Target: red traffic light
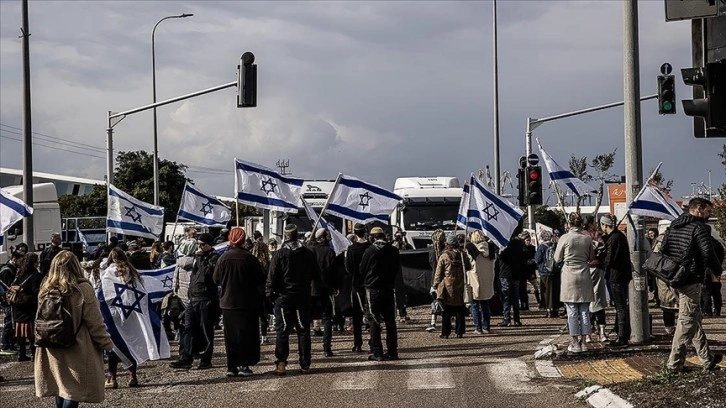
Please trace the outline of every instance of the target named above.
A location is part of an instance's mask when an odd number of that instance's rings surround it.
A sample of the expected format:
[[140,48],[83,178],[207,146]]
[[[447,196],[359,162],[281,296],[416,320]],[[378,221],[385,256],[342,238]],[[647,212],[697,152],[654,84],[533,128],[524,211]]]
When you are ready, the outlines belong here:
[[529,179],[534,181],[539,179],[540,175],[539,174],[536,170],[533,170],[529,172]]

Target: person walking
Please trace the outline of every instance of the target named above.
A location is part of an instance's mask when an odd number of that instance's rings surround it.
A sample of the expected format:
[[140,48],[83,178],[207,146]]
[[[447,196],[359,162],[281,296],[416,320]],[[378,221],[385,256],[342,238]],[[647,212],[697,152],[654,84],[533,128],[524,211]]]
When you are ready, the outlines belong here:
[[234,226],[228,235],[230,247],[218,260],[213,274],[213,281],[221,286],[220,302],[224,326],[224,334],[227,362],[227,377],[234,377],[238,375],[247,376],[254,375],[250,367],[256,365],[260,360],[259,318],[263,310],[262,291],[265,281],[265,274],[259,261],[256,257],[244,248],[246,234],[243,228]]
[[320,316],[322,320],[323,332],[323,350],[325,357],[333,357],[332,346],[332,330],[334,310],[334,306],[332,298],[337,292],[340,285],[335,262],[336,255],[330,244],[330,238],[328,230],[324,228],[319,228],[315,233],[315,241],[312,248],[313,253],[315,254],[320,272],[319,278],[313,280],[311,287],[311,294],[313,303],[320,312]]
[[[252,248],[251,253],[260,263],[264,276],[261,293],[262,309],[260,313],[260,345],[269,344],[269,341],[267,337],[269,329],[270,317],[273,313],[272,309],[272,305],[264,295],[264,284],[267,279],[271,257],[269,250],[269,246],[263,242],[257,241]],[[238,239],[240,237],[234,237]],[[226,239],[229,240],[228,236]]]
[[[401,272],[400,256],[399,251],[386,240],[386,236],[382,228],[375,227],[371,229],[370,235],[375,240],[363,255],[360,266],[360,271],[364,277],[363,284],[365,288],[368,308],[366,313],[370,329],[370,345],[371,353],[367,359],[374,361],[393,360],[399,360],[397,330],[395,314],[396,309],[394,288],[396,275]],[[383,349],[381,333],[383,324],[385,324],[386,332],[386,353]]]
[[605,247],[605,256],[603,261],[606,279],[609,279],[616,312],[616,318],[615,327],[619,338],[610,342],[609,346],[618,347],[627,346],[630,338],[629,293],[628,287],[632,277],[632,268],[627,238],[616,226],[616,221],[611,215],[607,214],[600,218],[600,226],[604,233]]
[[437,296],[437,300],[443,302],[444,306],[442,317],[441,338],[449,338],[451,331],[451,320],[454,315],[456,319],[455,332],[457,338],[462,338],[465,331],[465,319],[464,294],[466,277],[464,272],[471,269],[471,264],[460,249],[460,245],[457,236],[452,235],[447,238],[445,249],[439,259],[434,277],[433,287],[436,291]]
[[711,353],[702,324],[702,313],[700,305],[700,291],[704,276],[712,271],[721,271],[721,265],[718,261],[711,238],[709,227],[706,223],[713,210],[713,203],[708,200],[700,198],[692,198],[688,205],[688,212],[682,214],[672,222],[661,249],[662,253],[676,260],[688,270],[688,276],[683,285],[674,289],[679,299],[678,320],[666,369],[671,372],[683,372],[687,345],[692,343],[705,371],[713,371],[723,358],[722,354]]
[[492,245],[480,231],[475,231],[471,236],[471,241],[467,244],[466,248],[472,267],[467,273],[467,280],[472,292],[472,298],[470,304],[470,311],[475,328],[474,332],[477,334],[489,334],[491,329],[491,314],[488,302],[494,295],[494,281],[495,277],[494,268],[494,254],[490,247]]
[[99,403],[104,400],[104,372],[102,350],[109,351],[113,350],[113,344],[104,324],[96,294],[90,283],[84,278],[82,269],[75,255],[65,250],[58,253],[51,263],[49,271],[40,288],[39,296],[43,298],[47,293],[55,291],[68,298],[69,312],[72,317],[73,327],[77,328],[75,335],[76,343],[68,348],[52,348],[38,347],[34,367],[34,375],[35,393],[37,397],[55,397],[55,408],[76,408],[80,402]]
[[363,342],[362,338],[363,318],[366,309],[367,311],[365,291],[363,284],[363,276],[360,270],[360,264],[364,253],[369,248],[371,244],[367,238],[367,231],[365,225],[357,222],[354,226],[354,233],[355,239],[346,251],[345,260],[345,267],[352,286],[351,292],[353,339],[353,347],[351,351],[361,353]]
[[280,376],[286,375],[289,352],[289,336],[294,328],[298,338],[298,350],[301,373],[306,374],[310,373],[311,353],[310,325],[311,321],[311,283],[320,273],[314,253],[299,241],[297,226],[289,223],[284,229],[284,242],[272,257],[269,273],[266,284],[266,296],[274,305],[276,337],[275,354],[275,366],[274,374]]
[[594,300],[593,286],[588,263],[593,255],[592,238],[582,231],[583,220],[579,213],[572,213],[569,218],[570,230],[559,239],[555,254],[555,261],[563,262],[560,295],[560,300],[566,304],[568,322],[568,327],[572,340],[567,352],[578,353],[587,351],[585,338],[591,334],[589,303]]

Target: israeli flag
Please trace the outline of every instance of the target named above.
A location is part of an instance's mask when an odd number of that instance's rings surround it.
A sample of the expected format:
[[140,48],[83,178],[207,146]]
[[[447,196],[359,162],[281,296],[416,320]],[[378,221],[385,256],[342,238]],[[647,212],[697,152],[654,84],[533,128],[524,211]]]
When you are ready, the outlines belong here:
[[88,244],[87,240],[85,236],[81,231],[77,225],[76,227],[76,231],[78,240],[79,240],[82,242],[83,246],[84,249],[88,250]]
[[290,213],[297,213],[301,195],[303,180],[301,179],[284,176],[266,167],[235,159],[235,177],[237,200],[242,203],[258,208]]
[[107,231],[140,237],[155,239],[159,237],[163,230],[164,208],[155,206],[141,201],[129,195],[110,184],[109,189],[107,220]]
[[467,190],[465,184],[465,194],[462,198],[462,203],[468,203],[466,213],[462,213],[461,208],[457,218],[457,223],[471,229],[480,230],[487,236],[501,249],[505,248],[523,216],[523,212],[505,199],[497,195],[475,178],[471,177]]
[[0,188],[0,236],[6,232],[18,221],[33,214],[33,209],[27,205],[21,200],[13,196]]
[[[482,230],[482,225],[478,222],[476,217],[468,218],[471,195],[470,194],[471,187],[469,181],[466,181],[463,187],[463,192],[458,213],[456,222],[458,226],[467,231],[472,230]],[[470,213],[476,215],[475,210]]]
[[332,246],[336,254],[337,255],[345,251],[350,244],[349,240],[331,224],[330,224],[322,217],[318,216],[314,210],[306,200],[302,199],[303,206],[309,219],[314,226],[320,217],[319,226],[328,230],[331,234],[332,240],[331,239]]
[[555,162],[553,158],[545,151],[540,143],[539,139],[536,140],[543,160],[548,171],[550,179],[558,185],[564,190],[566,188],[572,191],[577,197],[597,193],[597,189],[591,187],[573,174],[570,170],[565,169]]
[[173,285],[174,275],[176,268],[176,264],[152,270],[138,270],[139,274],[142,276],[144,283],[144,287],[146,288],[150,302],[155,303],[160,302],[167,294],[173,290]]
[[328,205],[325,212],[333,215],[363,223],[374,221],[388,222],[390,215],[400,202],[401,197],[376,185],[368,183],[356,178],[340,174],[330,194]]
[[225,228],[231,217],[231,211],[224,203],[212,196],[206,194],[187,182],[183,191],[182,200],[178,214],[178,218],[196,222],[203,225]]
[[644,216],[648,216],[672,221],[678,217],[683,211],[673,199],[669,197],[659,189],[652,185],[647,185],[641,193],[630,205],[628,213]]
[[166,333],[162,326],[160,317],[155,307],[151,304],[145,281],[125,283],[117,275],[116,265],[111,265],[106,269],[101,278],[101,286],[98,293],[98,298],[102,315],[108,332],[112,338],[114,346],[113,350],[121,360],[125,367],[129,367],[133,361],[140,363],[149,360],[165,359],[170,357],[170,348]]

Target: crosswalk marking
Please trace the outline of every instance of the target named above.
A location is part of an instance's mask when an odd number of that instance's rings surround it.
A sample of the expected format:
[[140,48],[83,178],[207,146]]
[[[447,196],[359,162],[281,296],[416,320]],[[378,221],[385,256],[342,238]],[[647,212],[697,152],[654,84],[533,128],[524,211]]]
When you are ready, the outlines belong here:
[[431,368],[416,368],[408,370],[407,389],[412,390],[441,389],[456,388],[450,367],[442,367],[443,363],[441,359],[421,359],[410,362],[409,365],[416,364],[430,364]]
[[379,371],[375,371],[363,368],[361,371],[347,373],[339,376],[335,380],[332,385],[332,390],[364,390],[376,388],[378,375]]
[[541,392],[541,388],[531,383],[531,377],[526,362],[515,359],[497,359],[487,366],[487,370],[490,378],[498,391],[505,393],[518,394],[533,394]]

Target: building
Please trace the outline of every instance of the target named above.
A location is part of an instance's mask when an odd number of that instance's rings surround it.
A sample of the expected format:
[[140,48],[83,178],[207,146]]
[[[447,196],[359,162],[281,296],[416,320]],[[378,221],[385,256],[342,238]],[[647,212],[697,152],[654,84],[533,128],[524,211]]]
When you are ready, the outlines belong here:
[[[98,180],[39,172],[33,172],[33,184],[48,182],[52,182],[56,188],[58,197],[65,195],[82,195],[89,194],[92,190],[94,185],[106,185],[105,180]],[[23,184],[23,170],[4,168],[0,167],[0,187],[5,187],[13,185],[19,185]]]

